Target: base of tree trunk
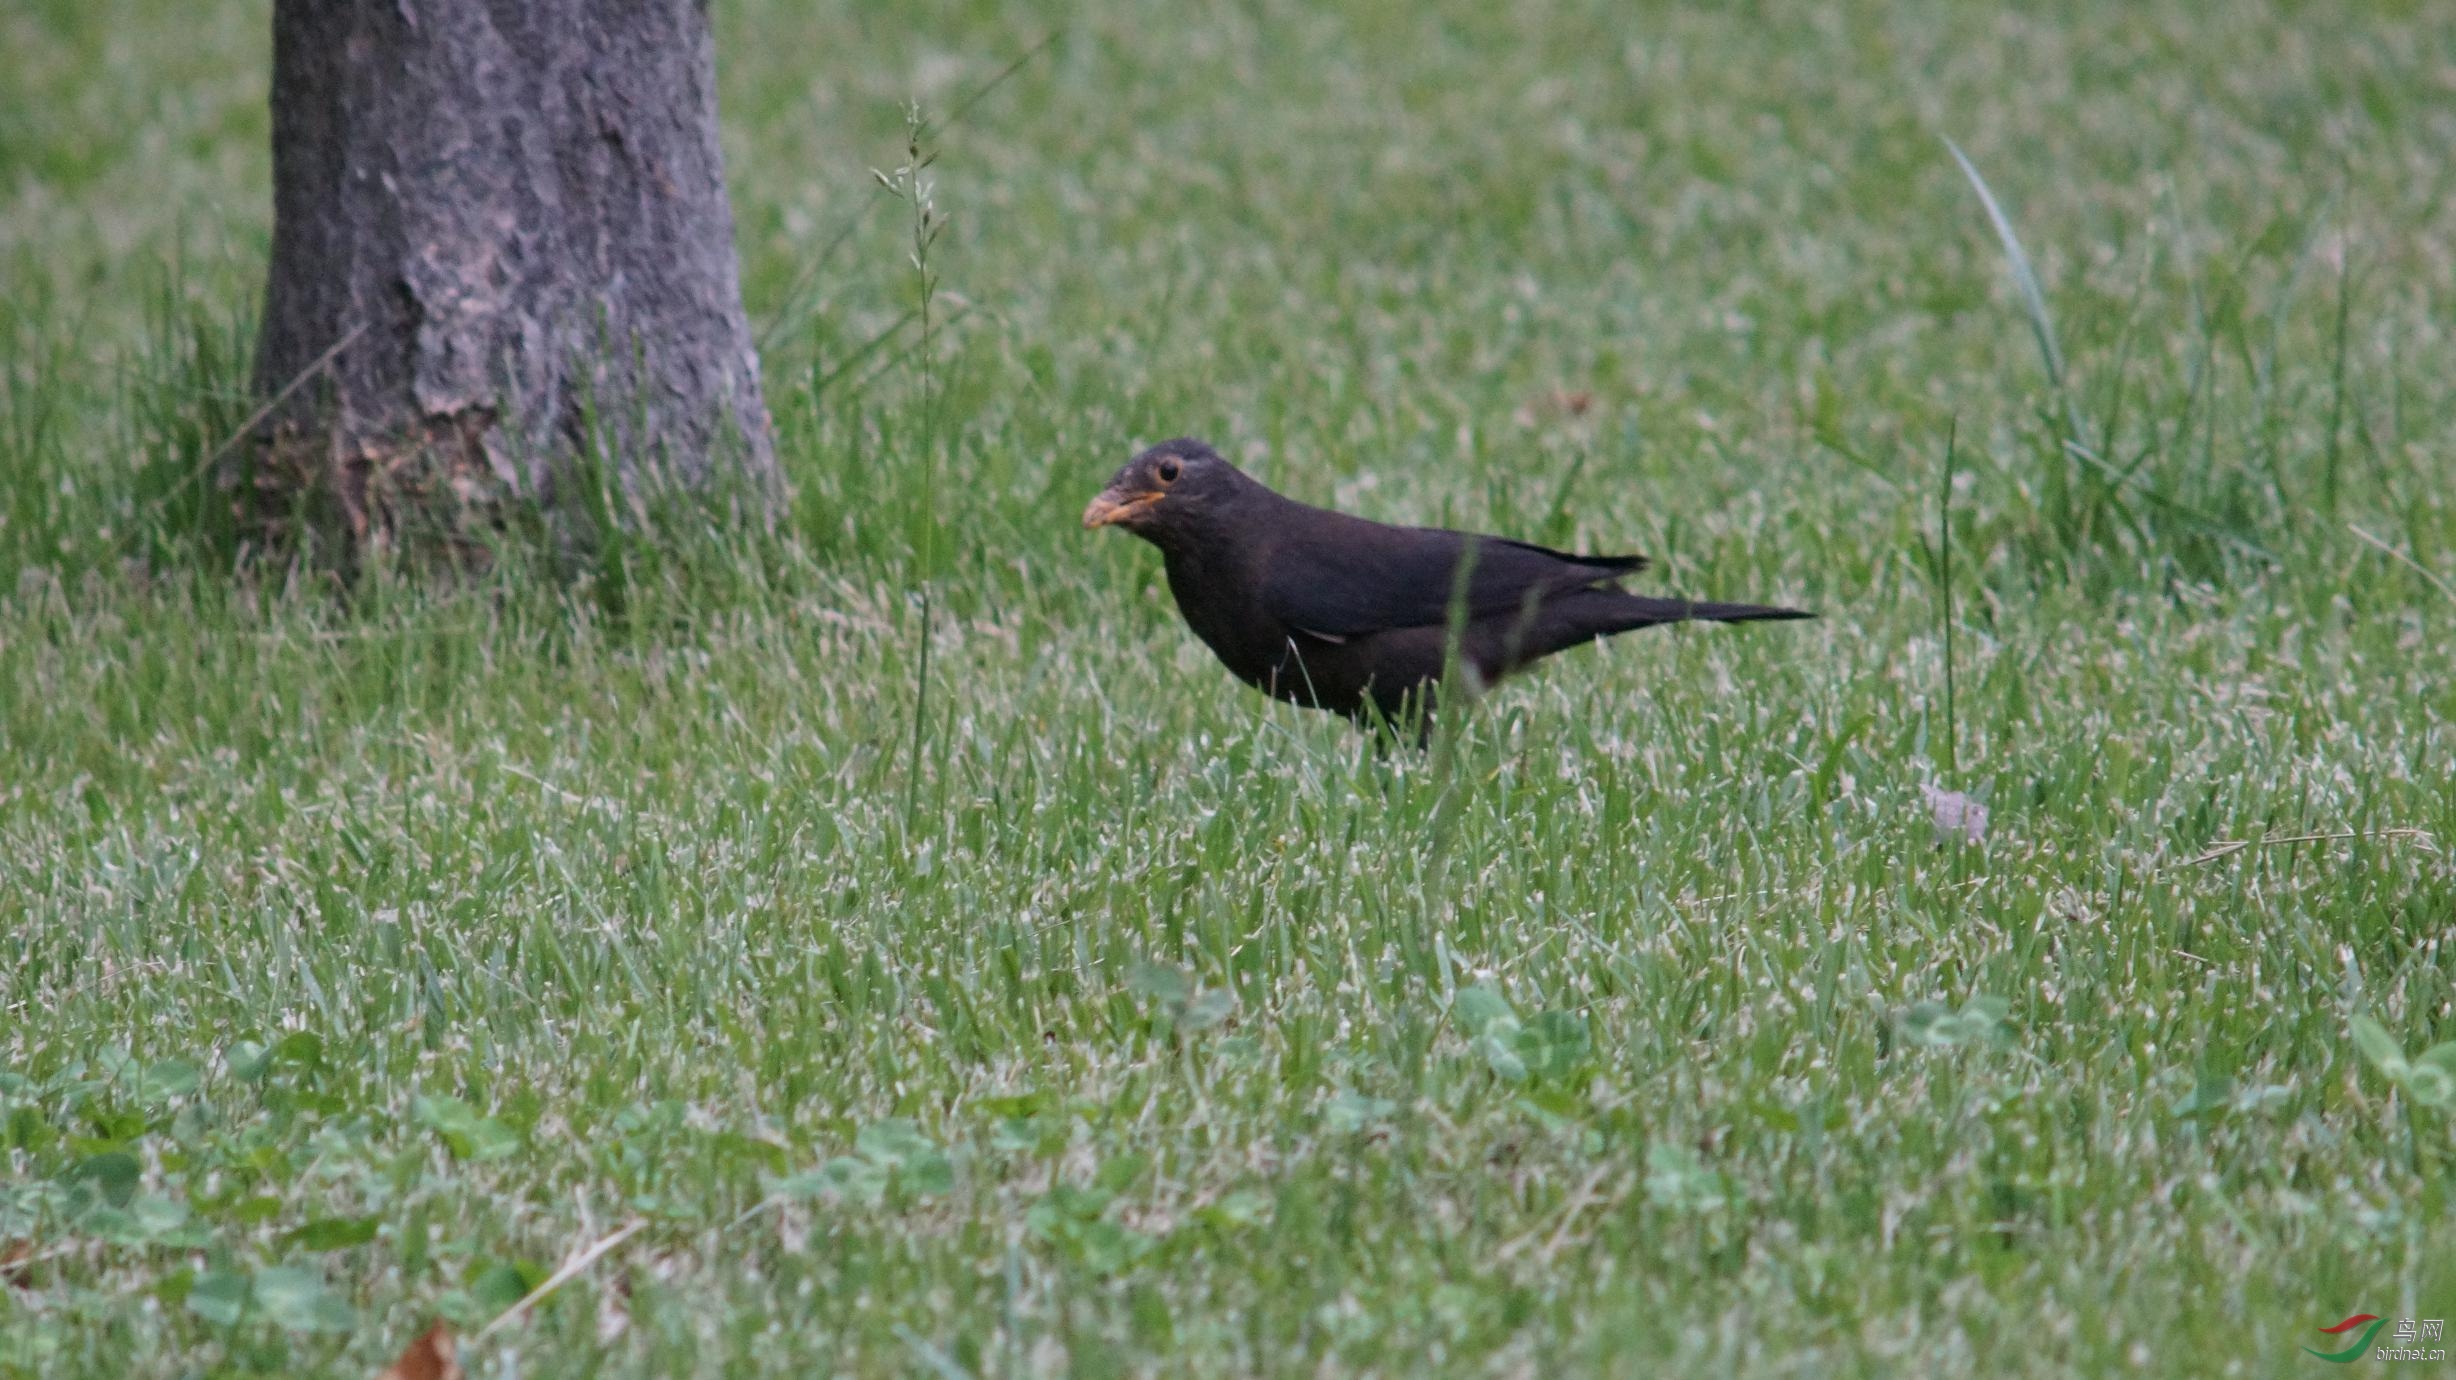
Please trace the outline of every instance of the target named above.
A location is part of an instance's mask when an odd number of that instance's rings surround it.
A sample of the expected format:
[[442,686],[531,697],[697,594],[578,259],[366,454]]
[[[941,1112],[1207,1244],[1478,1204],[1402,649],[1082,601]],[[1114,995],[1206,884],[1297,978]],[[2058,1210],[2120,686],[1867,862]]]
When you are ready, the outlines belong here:
[[374,547],[422,557],[480,558],[520,505],[551,511],[576,484],[616,483],[628,494],[718,484],[773,498],[776,474],[754,347],[742,307],[716,122],[713,43],[705,0],[644,0],[612,7],[589,0],[421,0],[416,6],[275,0],[273,95],[275,224],[255,387],[273,402],[252,454],[224,478],[241,490],[242,521],[263,544],[311,543],[325,557]]
[[487,567],[510,508],[523,497],[488,465],[484,447],[496,420],[486,409],[428,419],[415,435],[395,440],[346,442],[336,430],[286,421],[274,424],[258,442],[235,502],[242,536],[257,549],[291,552],[350,571],[366,559],[400,559],[413,566],[467,570]]

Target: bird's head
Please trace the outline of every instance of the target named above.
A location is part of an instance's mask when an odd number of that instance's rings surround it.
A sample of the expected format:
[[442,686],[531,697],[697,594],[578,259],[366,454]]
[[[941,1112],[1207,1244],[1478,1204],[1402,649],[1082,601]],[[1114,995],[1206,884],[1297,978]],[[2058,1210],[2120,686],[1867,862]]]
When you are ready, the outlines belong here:
[[1254,483],[1202,441],[1180,437],[1151,447],[1123,466],[1083,513],[1086,529],[1116,525],[1161,545],[1174,536],[1190,535]]

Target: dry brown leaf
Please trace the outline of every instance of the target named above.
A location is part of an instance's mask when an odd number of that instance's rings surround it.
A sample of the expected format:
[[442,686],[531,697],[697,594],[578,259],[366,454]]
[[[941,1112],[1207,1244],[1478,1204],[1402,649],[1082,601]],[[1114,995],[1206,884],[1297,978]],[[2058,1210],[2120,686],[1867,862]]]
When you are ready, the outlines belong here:
[[463,1380],[464,1371],[457,1357],[457,1349],[452,1331],[447,1324],[439,1321],[410,1343],[391,1366],[379,1374],[376,1380]]
[[1555,387],[1523,404],[1517,411],[1515,418],[1521,426],[1533,426],[1547,420],[1572,419],[1585,417],[1594,407],[1595,395],[1587,390]]
[[0,1283],[19,1288],[27,1288],[34,1248],[31,1240],[19,1240],[0,1247]]

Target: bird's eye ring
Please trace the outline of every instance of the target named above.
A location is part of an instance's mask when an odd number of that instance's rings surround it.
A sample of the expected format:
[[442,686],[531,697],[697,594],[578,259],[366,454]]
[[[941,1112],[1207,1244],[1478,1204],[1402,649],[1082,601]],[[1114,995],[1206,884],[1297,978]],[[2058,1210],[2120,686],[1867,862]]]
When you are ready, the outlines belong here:
[[1159,479],[1163,484],[1173,483],[1180,475],[1180,462],[1172,456],[1159,460],[1156,471]]

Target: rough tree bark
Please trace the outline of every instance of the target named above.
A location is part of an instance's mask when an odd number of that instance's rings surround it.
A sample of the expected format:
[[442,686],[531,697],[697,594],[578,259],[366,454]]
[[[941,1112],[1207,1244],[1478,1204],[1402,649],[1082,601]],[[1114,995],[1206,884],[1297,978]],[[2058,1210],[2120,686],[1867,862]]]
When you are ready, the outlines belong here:
[[713,45],[705,0],[276,0],[272,93],[276,228],[255,379],[261,397],[275,398],[249,480],[256,517],[273,525],[312,508],[340,521],[350,542],[404,539],[403,524],[436,515],[455,525],[510,498],[551,504],[574,455],[611,457],[626,482],[747,477],[749,492],[770,493],[774,463],[754,347],[743,311],[717,130]]

